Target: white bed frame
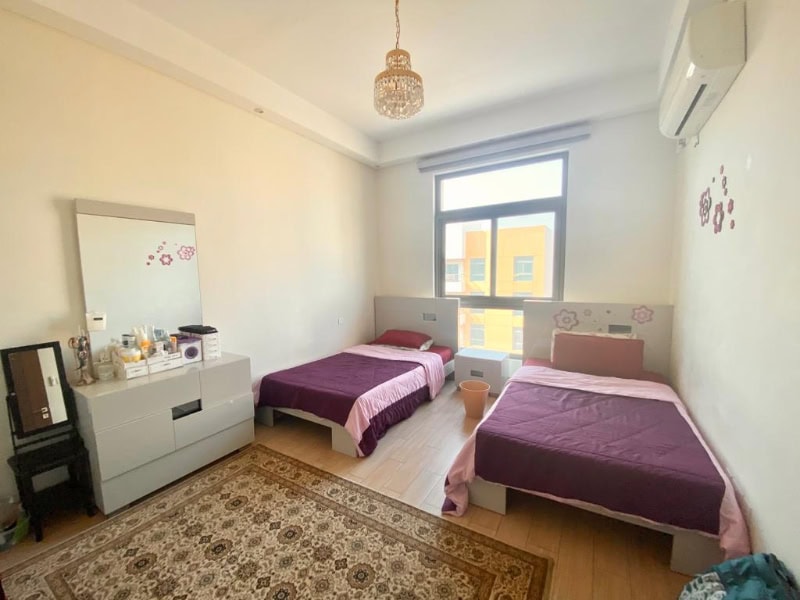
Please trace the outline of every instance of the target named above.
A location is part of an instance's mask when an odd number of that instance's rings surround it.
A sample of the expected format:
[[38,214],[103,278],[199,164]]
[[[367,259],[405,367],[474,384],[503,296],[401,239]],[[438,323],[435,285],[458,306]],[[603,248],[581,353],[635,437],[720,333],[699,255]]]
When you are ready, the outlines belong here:
[[[673,537],[670,566],[673,571],[689,575],[695,575],[722,561],[724,557],[719,545],[719,537],[698,532],[656,523],[631,515],[610,510],[590,503],[576,501],[567,504],[573,505],[585,510],[611,518],[668,534]],[[504,515],[506,514],[508,487],[483,480],[477,476],[468,486],[470,503]],[[552,499],[549,495],[527,490],[520,490],[526,493]]]
[[[673,306],[652,305],[552,302],[525,301],[524,306],[524,357],[549,358],[552,333],[558,326],[560,315],[566,315],[572,331],[608,331],[627,327],[645,342],[644,368],[668,376],[669,370]],[[653,522],[631,515],[610,510],[598,505],[579,501],[567,503],[594,513],[668,534],[673,537],[670,567],[674,571],[691,575],[704,571],[723,560],[718,537]],[[506,515],[507,487],[477,478],[469,486],[469,503]],[[520,490],[526,493],[552,499],[549,495],[527,490]],[[573,316],[577,319],[577,324],[570,323]]]
[[[448,346],[453,349],[454,353],[458,351],[458,320],[459,300],[452,298],[420,298],[385,296],[376,296],[374,300],[375,318],[375,338],[388,329],[400,329],[416,331],[430,335],[436,345]],[[303,410],[287,408],[260,407],[255,410],[255,420],[270,427],[274,425],[276,411],[328,427],[331,431],[331,446],[333,450],[353,457],[358,457],[356,446],[350,435],[343,426]],[[454,373],[454,359],[445,364],[445,375],[449,376]]]

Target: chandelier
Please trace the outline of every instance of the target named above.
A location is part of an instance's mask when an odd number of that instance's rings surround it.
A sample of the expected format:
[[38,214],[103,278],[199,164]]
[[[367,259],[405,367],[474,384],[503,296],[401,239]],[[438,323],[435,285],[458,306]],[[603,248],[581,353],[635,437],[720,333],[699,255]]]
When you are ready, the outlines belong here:
[[399,0],[395,0],[396,40],[395,49],[389,51],[386,55],[386,68],[375,77],[374,90],[374,106],[378,113],[393,119],[407,119],[420,111],[424,103],[422,77],[411,69],[411,58],[409,52],[399,48],[400,29],[399,12]]

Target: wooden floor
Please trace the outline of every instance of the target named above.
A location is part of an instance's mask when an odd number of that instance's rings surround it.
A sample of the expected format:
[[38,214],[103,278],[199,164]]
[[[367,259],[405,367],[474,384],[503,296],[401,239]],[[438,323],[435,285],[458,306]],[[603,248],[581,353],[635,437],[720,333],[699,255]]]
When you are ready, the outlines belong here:
[[[472,506],[464,517],[449,520],[514,546],[554,559],[555,565],[551,587],[551,599],[556,600],[675,600],[688,578],[669,571],[670,538],[665,535],[521,493],[512,492],[509,496],[508,514],[504,516]],[[276,450],[437,515],[442,504],[444,475],[462,444],[477,424],[476,420],[466,419],[454,385],[451,381],[434,402],[423,406],[408,420],[392,428],[380,442],[374,454],[365,459],[354,459],[330,450],[330,431],[323,427],[289,417],[284,418],[272,429],[256,424],[256,441]],[[30,539],[0,555],[0,571],[102,520],[102,515],[93,517],[70,515],[53,519],[46,525],[44,542],[37,544]]]

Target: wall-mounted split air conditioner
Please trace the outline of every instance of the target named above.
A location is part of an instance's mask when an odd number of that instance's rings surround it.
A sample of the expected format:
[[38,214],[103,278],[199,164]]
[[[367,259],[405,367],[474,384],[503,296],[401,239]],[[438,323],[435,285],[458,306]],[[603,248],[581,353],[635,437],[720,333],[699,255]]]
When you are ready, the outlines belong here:
[[746,61],[745,0],[731,0],[702,9],[689,16],[673,56],[673,60],[664,84],[659,111],[659,126],[663,135],[672,138],[686,138],[698,134],[735,80]]

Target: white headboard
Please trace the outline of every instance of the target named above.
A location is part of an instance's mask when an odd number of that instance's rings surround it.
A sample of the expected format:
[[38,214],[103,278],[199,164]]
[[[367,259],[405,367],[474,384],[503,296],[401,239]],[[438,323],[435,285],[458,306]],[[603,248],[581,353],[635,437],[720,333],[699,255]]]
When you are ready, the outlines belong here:
[[618,304],[562,302],[524,301],[524,329],[523,346],[525,358],[549,358],[553,329],[587,332],[591,331],[614,332],[618,327],[629,328],[640,339],[644,340],[644,365],[645,369],[669,376],[673,307],[668,305]]
[[449,346],[454,352],[458,352],[458,320],[459,300],[455,298],[423,298],[384,296],[376,296],[374,301],[375,305],[375,326],[376,338],[388,329],[401,329],[415,331],[428,334],[432,337],[436,345]]

